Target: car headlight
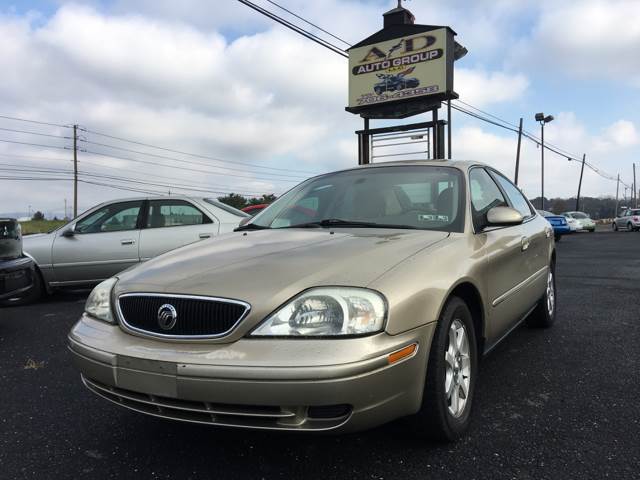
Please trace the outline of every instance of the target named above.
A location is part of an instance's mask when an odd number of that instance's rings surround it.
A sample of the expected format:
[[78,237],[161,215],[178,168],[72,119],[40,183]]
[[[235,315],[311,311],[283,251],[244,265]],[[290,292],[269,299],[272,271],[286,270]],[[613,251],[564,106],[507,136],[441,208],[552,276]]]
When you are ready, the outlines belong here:
[[93,289],[86,302],[85,307],[85,313],[94,318],[110,323],[116,323],[112,313],[111,304],[111,293],[118,278],[112,277],[100,283]]
[[380,294],[374,291],[360,288],[334,287],[318,287],[303,292],[273,313],[250,335],[255,336],[323,336],[364,335],[377,332],[383,329],[387,314],[387,306],[385,298]]

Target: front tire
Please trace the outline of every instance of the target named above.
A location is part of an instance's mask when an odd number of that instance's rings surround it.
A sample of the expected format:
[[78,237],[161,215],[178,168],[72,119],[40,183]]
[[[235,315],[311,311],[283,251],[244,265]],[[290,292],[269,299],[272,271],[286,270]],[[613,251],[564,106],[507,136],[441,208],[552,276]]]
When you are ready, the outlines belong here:
[[478,353],[474,326],[472,316],[468,307],[462,299],[454,296],[449,299],[439,319],[431,345],[421,411],[410,420],[420,435],[436,441],[454,441],[463,435],[469,425],[477,375]]
[[630,221],[627,225],[627,231],[632,232],[633,230],[633,226],[631,222]]
[[618,231],[618,227],[616,223],[614,222],[613,221],[612,226],[613,231]]
[[527,324],[532,327],[543,328],[549,328],[554,324],[556,316],[557,306],[555,271],[555,265],[552,263],[549,268],[545,293],[534,310],[527,319]]

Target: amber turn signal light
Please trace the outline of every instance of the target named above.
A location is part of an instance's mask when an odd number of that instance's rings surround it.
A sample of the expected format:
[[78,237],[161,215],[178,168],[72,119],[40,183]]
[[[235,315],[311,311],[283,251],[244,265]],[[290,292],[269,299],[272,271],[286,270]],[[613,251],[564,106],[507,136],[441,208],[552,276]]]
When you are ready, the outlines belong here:
[[391,364],[395,363],[401,360],[411,356],[416,352],[418,345],[416,342],[392,353],[388,357],[388,363]]

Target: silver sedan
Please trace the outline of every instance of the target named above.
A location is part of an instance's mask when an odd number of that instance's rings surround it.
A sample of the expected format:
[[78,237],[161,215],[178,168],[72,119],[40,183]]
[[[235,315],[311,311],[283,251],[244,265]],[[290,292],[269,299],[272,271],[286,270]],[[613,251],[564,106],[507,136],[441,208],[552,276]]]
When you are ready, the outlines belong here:
[[95,284],[129,267],[176,248],[232,231],[247,214],[213,199],[176,196],[165,197],[129,198],[101,204],[89,210],[62,227],[49,233],[24,237],[24,252],[36,262],[38,273],[38,288],[50,291],[58,287]]

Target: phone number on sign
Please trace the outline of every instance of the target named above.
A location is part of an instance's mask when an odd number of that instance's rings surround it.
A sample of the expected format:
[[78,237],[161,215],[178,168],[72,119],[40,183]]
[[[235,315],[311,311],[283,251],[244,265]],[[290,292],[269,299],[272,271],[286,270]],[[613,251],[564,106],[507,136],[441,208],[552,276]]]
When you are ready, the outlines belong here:
[[439,91],[438,85],[433,85],[433,86],[402,90],[391,93],[387,93],[379,95],[372,93],[361,95],[361,97],[357,99],[357,105],[363,105],[377,103],[391,100],[395,100],[405,98],[435,93]]

